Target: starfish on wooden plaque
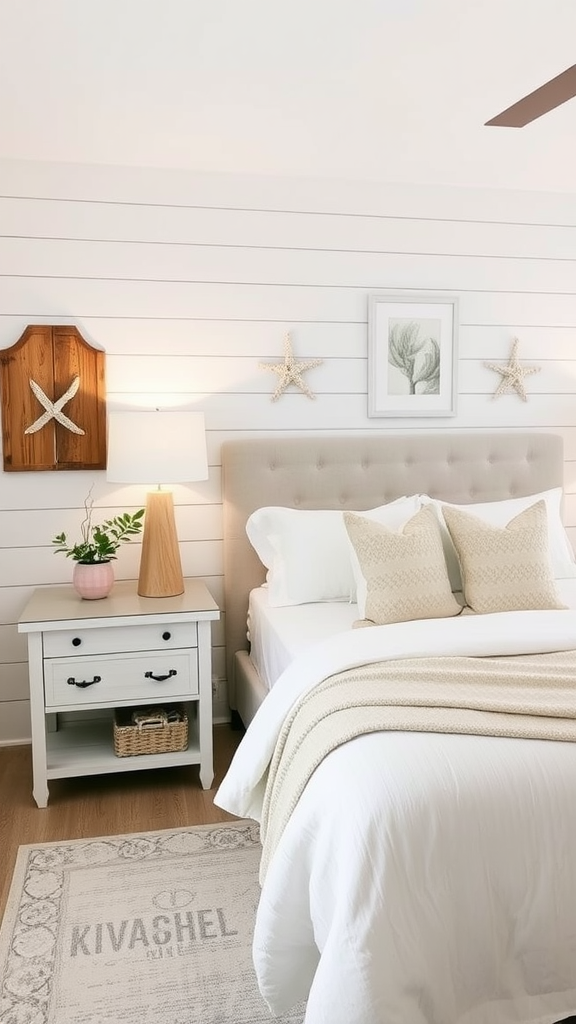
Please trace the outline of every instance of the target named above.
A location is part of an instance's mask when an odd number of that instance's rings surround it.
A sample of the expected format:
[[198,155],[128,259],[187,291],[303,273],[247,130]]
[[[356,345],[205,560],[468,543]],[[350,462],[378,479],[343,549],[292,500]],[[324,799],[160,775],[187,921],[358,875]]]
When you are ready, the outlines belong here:
[[513,342],[510,358],[508,364],[503,366],[491,363],[484,363],[486,367],[495,371],[501,375],[501,380],[493,396],[494,399],[502,394],[509,393],[515,390],[524,401],[527,401],[527,397],[524,384],[524,377],[539,372],[541,368],[537,366],[528,367],[524,367],[520,365],[517,354],[519,341],[516,337]]
[[284,352],[284,361],[278,364],[259,362],[260,369],[268,370],[278,375],[279,379],[277,386],[271,397],[272,402],[277,400],[291,383],[299,388],[306,396],[312,399],[316,397],[308,387],[302,377],[302,373],[321,364],[323,359],[314,359],[303,361],[296,360],[292,350],[291,335],[287,334],[285,339]]

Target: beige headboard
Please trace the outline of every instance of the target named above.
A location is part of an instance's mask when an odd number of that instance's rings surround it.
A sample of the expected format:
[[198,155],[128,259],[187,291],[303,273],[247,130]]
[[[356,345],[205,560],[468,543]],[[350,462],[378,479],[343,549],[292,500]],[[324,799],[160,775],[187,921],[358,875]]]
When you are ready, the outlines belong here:
[[224,535],[225,633],[230,707],[236,708],[233,673],[234,652],[247,649],[246,624],[249,591],[264,582],[265,570],[246,537],[245,524],[250,513],[260,506],[275,505],[307,509],[322,508],[369,509],[400,496],[421,493],[460,503],[494,500],[526,495],[563,484],[563,446],[561,437],[544,433],[445,433],[421,434],[412,433],[359,436],[318,436],[251,439],[225,442],[222,447]]

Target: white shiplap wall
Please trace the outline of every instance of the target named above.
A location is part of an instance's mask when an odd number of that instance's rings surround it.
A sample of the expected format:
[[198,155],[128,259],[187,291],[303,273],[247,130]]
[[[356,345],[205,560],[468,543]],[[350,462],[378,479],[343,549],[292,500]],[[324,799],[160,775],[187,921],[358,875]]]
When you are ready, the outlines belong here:
[[[223,605],[220,446],[225,438],[263,433],[535,428],[562,433],[566,450],[566,525],[576,541],[576,197],[570,196],[207,176],[138,169],[6,163],[0,163],[0,349],[13,345],[28,323],[74,323],[88,341],[105,349],[109,408],[152,403],[204,410],[207,424],[210,470],[208,482],[174,489],[184,572],[204,578],[217,601]],[[51,551],[50,538],[61,530],[77,536],[83,499],[91,485],[102,518],[143,503],[141,488],[108,485],[102,472],[4,474],[0,477],[0,743],[29,736],[25,641],[14,625],[34,586],[70,581],[72,563]],[[458,416],[448,420],[368,419],[367,414],[367,295],[382,289],[458,294],[460,301]],[[272,405],[273,376],[258,369],[258,360],[280,360],[285,332],[291,331],[297,357],[324,360],[305,377],[317,397],[314,402],[292,390]],[[485,360],[506,361],[514,335],[521,339],[520,357],[543,368],[527,380],[529,402],[514,395],[491,400],[499,378],[483,366]],[[140,545],[122,548],[115,570],[118,578],[137,578]],[[224,675],[221,623],[214,631],[214,668],[220,678]]]

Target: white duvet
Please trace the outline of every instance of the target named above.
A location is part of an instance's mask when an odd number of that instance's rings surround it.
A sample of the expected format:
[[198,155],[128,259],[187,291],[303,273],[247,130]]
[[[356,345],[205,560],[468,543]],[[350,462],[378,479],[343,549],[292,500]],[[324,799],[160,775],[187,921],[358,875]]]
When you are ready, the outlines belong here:
[[[576,746],[570,743],[422,733],[378,733],[360,737],[332,752],[314,773],[277,847],[262,890],[254,936],[254,962],[260,991],[276,1015],[306,998],[306,1024],[550,1024],[576,1012]],[[283,718],[299,695],[329,674],[371,661],[432,655],[500,655],[576,649],[575,611],[517,612],[408,623],[346,632],[313,648],[292,663],[266,699],[249,728],[214,801],[236,815],[260,818],[267,769]]]

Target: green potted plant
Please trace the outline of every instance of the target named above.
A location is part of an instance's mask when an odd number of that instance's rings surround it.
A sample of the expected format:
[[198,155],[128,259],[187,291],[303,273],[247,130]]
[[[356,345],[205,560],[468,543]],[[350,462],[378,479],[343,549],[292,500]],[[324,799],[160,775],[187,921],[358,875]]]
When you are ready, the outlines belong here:
[[93,501],[90,492],[84,503],[86,514],[80,528],[81,540],[74,543],[69,542],[64,531],[53,538],[52,542],[55,546],[55,553],[63,553],[75,562],[73,577],[73,584],[81,597],[87,599],[99,599],[107,596],[113,586],[114,578],[112,560],[116,559],[118,549],[122,543],[131,541],[133,537],[141,533],[143,526],[144,509],[140,509],[133,514],[126,512],[109,519],[98,525],[92,523]]

